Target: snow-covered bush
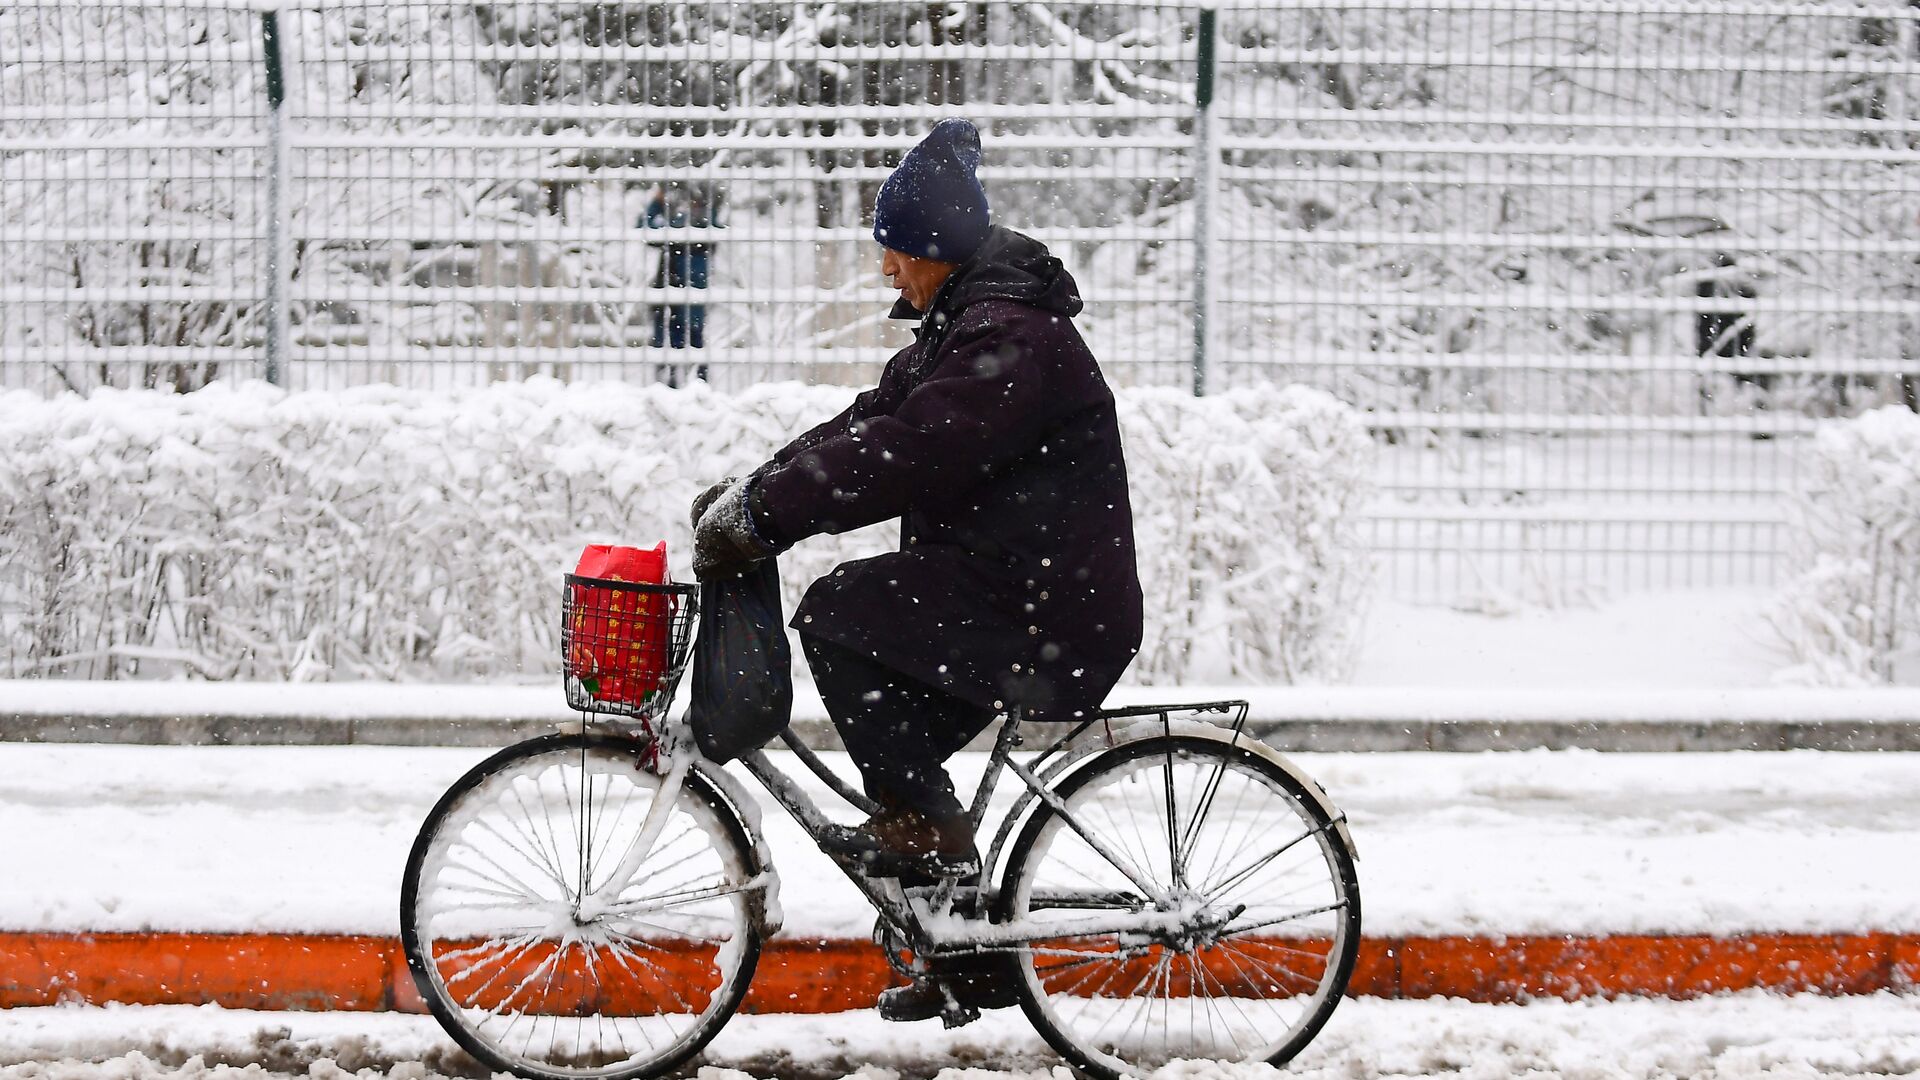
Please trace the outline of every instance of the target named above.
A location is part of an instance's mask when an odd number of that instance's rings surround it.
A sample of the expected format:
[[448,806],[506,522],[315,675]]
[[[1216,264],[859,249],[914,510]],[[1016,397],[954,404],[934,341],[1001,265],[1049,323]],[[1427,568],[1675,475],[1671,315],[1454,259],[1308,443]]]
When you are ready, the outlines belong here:
[[[0,396],[0,674],[96,677],[184,675],[212,679],[507,679],[547,675],[556,667],[559,579],[586,542],[669,543],[678,578],[688,578],[688,504],[705,483],[750,469],[793,435],[846,405],[848,388],[765,385],[740,394],[542,380],[447,395],[382,388],[289,394],[258,384],[214,387],[192,395],[110,390],[46,400],[22,393]],[[1135,674],[1143,680],[1336,678],[1344,668],[1368,566],[1355,532],[1370,445],[1354,414],[1328,397],[1306,390],[1255,390],[1201,400],[1160,392],[1128,392],[1121,401],[1149,600],[1147,644]],[[898,533],[886,526],[802,544],[781,561],[788,601],[838,561],[892,548]]]
[[1318,390],[1292,387],[1237,391],[1203,400],[1162,388],[1127,391],[1120,398],[1147,611],[1146,637],[1132,676],[1145,682],[1256,680],[1288,682],[1341,680],[1348,672],[1374,564],[1359,532],[1361,510],[1370,493],[1373,444],[1356,411]]
[[1891,678],[1896,661],[1906,652],[1920,647],[1920,414],[1891,406],[1822,427],[1814,442],[1814,474],[1792,508],[1795,531],[1792,565],[1805,568],[1784,590],[1772,619],[1797,663],[1781,673],[1782,680],[1844,685]]

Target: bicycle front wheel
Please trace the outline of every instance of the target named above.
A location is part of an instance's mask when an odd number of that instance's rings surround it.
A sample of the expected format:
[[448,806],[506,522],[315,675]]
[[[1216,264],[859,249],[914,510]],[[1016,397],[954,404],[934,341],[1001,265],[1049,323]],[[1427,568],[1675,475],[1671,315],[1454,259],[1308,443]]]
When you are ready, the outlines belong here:
[[634,742],[606,735],[557,735],[510,747],[468,772],[444,795],[427,819],[413,847],[402,884],[402,941],[416,983],[433,1014],[461,1046],[488,1067],[539,1080],[651,1077],[675,1068],[707,1043],[738,1006],[757,964],[766,884],[738,815],[696,770],[663,802],[663,779],[642,768]]
[[[1179,1058],[1283,1064],[1307,1044],[1332,1014],[1351,974],[1359,940],[1360,902],[1352,855],[1320,805],[1292,774],[1251,749],[1197,736],[1176,735],[1140,741],[1102,753],[1066,777],[1057,788],[1066,814],[1042,803],[1011,848],[998,916],[1031,925],[1038,940],[1018,955],[1024,1010],[1048,1043],[1083,1071],[1105,1080],[1145,1072]],[[1086,934],[1081,928],[1131,913],[1140,915],[1138,930]]]

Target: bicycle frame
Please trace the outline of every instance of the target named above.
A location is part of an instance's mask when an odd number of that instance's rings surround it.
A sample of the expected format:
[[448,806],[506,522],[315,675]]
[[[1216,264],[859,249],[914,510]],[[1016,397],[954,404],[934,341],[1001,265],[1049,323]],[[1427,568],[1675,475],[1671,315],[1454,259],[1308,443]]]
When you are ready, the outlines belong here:
[[[1160,716],[1164,730],[1171,732],[1170,713],[1214,711],[1236,714],[1229,738],[1237,743],[1247,718],[1246,702],[1212,702],[1177,706],[1151,706],[1098,712],[1081,720],[1025,765],[1012,759],[1013,749],[1020,744],[1023,715],[1018,709],[1006,717],[968,811],[970,825],[977,834],[1003,770],[1012,772],[1026,788],[1001,828],[971,885],[952,880],[927,889],[904,890],[895,878],[872,878],[836,859],[836,863],[884,920],[899,930],[914,953],[931,955],[1013,949],[1064,936],[1112,934],[1171,935],[1194,926],[1198,915],[1084,827],[1052,788],[1051,781],[1083,756],[1067,751],[1094,724],[1122,719]],[[1045,802],[1099,854],[1133,882],[1155,903],[1155,909],[1094,915],[1078,920],[1049,922],[1043,926],[985,921],[991,896],[988,880],[1017,818],[1035,800]],[[762,749],[741,756],[743,766],[819,845],[835,825],[793,778],[773,764]],[[821,759],[788,730],[781,739],[830,789],[854,806],[871,813],[873,805],[833,773]],[[956,901],[969,900],[971,911],[954,912]]]

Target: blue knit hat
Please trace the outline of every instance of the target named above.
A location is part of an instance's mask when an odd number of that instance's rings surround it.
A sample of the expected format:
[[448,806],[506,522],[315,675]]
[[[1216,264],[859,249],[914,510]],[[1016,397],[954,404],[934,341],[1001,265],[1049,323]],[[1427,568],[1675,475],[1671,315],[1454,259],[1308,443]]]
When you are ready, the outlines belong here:
[[987,196],[975,173],[982,157],[978,130],[968,120],[955,118],[941,121],[910,151],[883,184],[874,204],[874,238],[884,247],[913,256],[950,262],[964,262],[973,255],[990,231]]

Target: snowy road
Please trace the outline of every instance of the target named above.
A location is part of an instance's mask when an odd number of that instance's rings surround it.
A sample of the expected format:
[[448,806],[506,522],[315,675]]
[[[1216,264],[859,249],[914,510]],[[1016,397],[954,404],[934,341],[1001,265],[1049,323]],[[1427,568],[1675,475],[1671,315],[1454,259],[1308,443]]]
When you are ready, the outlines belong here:
[[[1778,997],[1755,993],[1685,1002],[1538,1003],[1521,1006],[1366,1000],[1344,1002],[1323,1034],[1285,1071],[1178,1064],[1161,1071],[1165,1079],[1288,1077],[1294,1080],[1431,1077],[1465,1080],[1558,1076],[1584,1080],[1785,1080],[1809,1077],[1920,1077],[1920,997],[1887,995],[1859,998]],[[67,1008],[0,1011],[0,1080],[269,1080],[280,1077],[339,1080],[348,1074],[404,1080],[479,1075],[426,1018],[376,1014],[248,1013],[178,1007],[100,1009]],[[924,1080],[951,1068],[944,1080],[1009,1080],[1066,1075],[1017,1010],[1004,1010],[958,1031],[943,1032],[935,1022],[889,1026],[867,1012],[810,1017],[737,1016],[706,1054],[701,1080],[738,1080],[739,1071],[761,1078]]]
[[[1920,801],[1920,755],[1803,753],[1652,755],[1541,752],[1479,755],[1302,755],[1353,818],[1372,934],[1440,932],[1843,930],[1920,928]],[[12,746],[0,759],[0,812],[10,873],[0,876],[0,918],[12,929],[164,929],[392,932],[398,877],[414,829],[439,791],[485,751],[346,748],[149,748]],[[1347,1002],[1287,1076],[1347,1080],[1377,1077],[1782,1080],[1795,1077],[1920,1077],[1920,995],[1831,998],[1746,994],[1693,1001],[1543,1002],[1522,1006],[1366,999]],[[0,1080],[342,1080],[344,1070],[414,1080],[473,1073],[429,1019],[395,1014],[260,1014],[183,1007],[0,1011]],[[1058,1063],[1014,1010],[950,1034],[929,1023],[898,1029],[869,1014],[738,1017],[708,1054],[710,1067],[807,1080],[921,1080],[952,1068],[945,1080],[1003,1080],[1047,1074]],[[870,917],[789,826],[772,817],[792,933],[863,933]],[[979,764],[968,757],[957,767],[963,781]]]
[[[1629,754],[1527,752],[1499,754],[1320,754],[1298,758],[1353,818],[1369,935],[1920,930],[1920,754],[1815,753]],[[0,876],[0,931],[146,930],[395,933],[399,880],[408,846],[432,801],[486,750],[375,748],[212,748],[13,745],[0,758],[0,849],[9,872]],[[873,918],[858,896],[782,814],[767,814],[791,934],[865,937]],[[967,754],[955,767],[963,784],[977,774],[980,757]]]

